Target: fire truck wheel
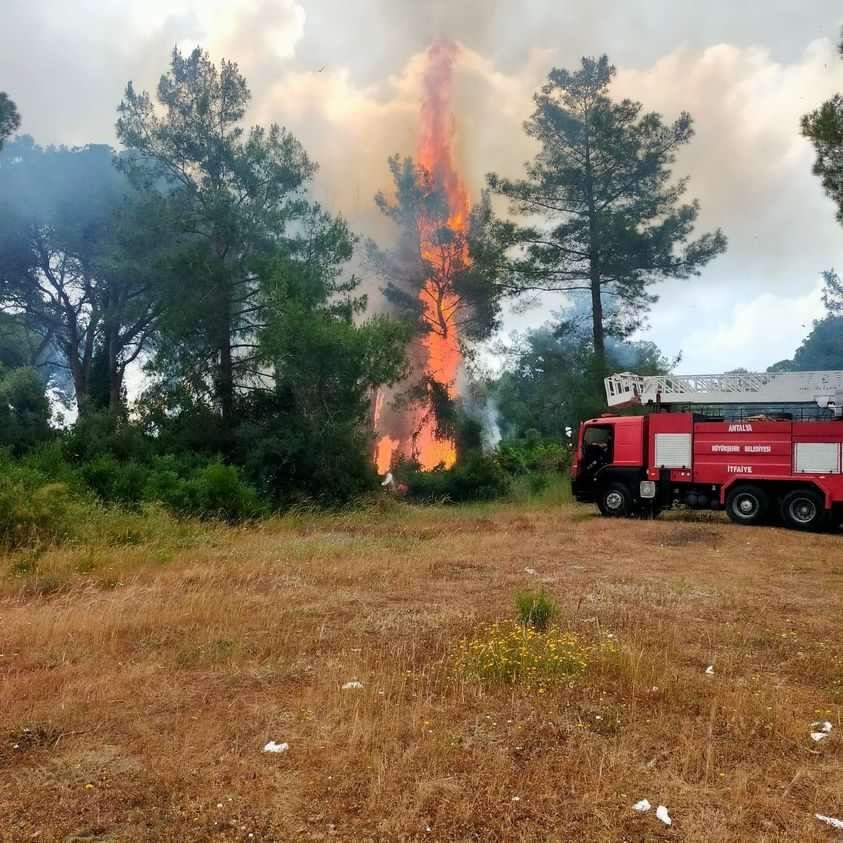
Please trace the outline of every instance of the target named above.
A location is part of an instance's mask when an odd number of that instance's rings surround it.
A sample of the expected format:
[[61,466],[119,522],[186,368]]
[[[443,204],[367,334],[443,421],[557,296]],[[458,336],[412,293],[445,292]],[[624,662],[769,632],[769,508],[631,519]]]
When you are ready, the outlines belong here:
[[786,525],[792,529],[805,530],[815,530],[820,528],[825,521],[825,515],[824,500],[818,492],[810,489],[797,489],[789,493],[784,497],[781,507],[782,517]]
[[632,505],[632,497],[628,487],[621,483],[611,483],[602,489],[598,498],[597,504],[600,511],[603,516],[612,517],[626,517],[631,513]]
[[764,519],[769,509],[769,497],[765,491],[757,486],[742,485],[734,488],[728,493],[726,501],[726,510],[729,517],[733,522],[746,525],[759,523]]

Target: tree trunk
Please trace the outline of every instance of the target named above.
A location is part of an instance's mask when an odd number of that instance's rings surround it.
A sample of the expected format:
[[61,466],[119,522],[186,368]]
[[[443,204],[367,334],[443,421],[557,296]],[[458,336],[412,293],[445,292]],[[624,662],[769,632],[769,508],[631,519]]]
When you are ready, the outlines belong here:
[[591,289],[592,321],[593,340],[594,352],[601,369],[605,367],[605,344],[600,276],[592,260],[590,284]]
[[89,380],[86,368],[76,355],[68,355],[68,361],[71,373],[77,406],[78,415],[80,418],[85,416],[93,409],[90,397]]
[[119,351],[117,337],[117,331],[109,327],[106,331],[106,351],[108,386],[108,392],[107,399],[109,412],[114,415],[119,415],[123,409],[122,390],[124,370],[118,360]]
[[218,395],[220,402],[224,427],[229,431],[233,424],[234,418],[234,382],[231,325],[231,308],[227,285],[224,285],[222,296],[220,318],[219,356]]
[[108,406],[109,412],[113,415],[120,415],[123,411],[123,379],[124,373],[122,367],[116,366],[109,372],[109,385]]
[[588,206],[589,234],[589,272],[592,312],[593,347],[596,360],[596,369],[605,376],[606,363],[605,356],[605,333],[603,321],[602,293],[599,240],[600,235],[594,194],[593,175],[590,153],[590,148],[587,142],[585,163],[586,173],[586,186]]

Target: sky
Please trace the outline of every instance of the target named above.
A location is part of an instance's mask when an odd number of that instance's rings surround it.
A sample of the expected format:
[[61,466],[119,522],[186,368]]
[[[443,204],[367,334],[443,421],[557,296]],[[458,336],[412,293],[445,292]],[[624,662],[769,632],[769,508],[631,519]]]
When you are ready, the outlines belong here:
[[[619,70],[612,94],[633,98],[673,119],[686,109],[695,119],[696,137],[677,159],[676,174],[690,176],[689,194],[701,202],[699,233],[721,226],[731,241],[728,252],[704,269],[699,279],[661,284],[644,338],[654,341],[671,357],[681,354],[680,373],[707,373],[737,368],[761,369],[792,354],[822,310],[820,271],[843,266],[843,230],[811,169],[814,152],[799,132],[799,117],[843,87],[843,67],[835,48],[843,19],[839,0],[769,0],[764,5],[718,0],[690,4],[667,0],[608,0],[590,4],[566,0],[145,0],[5,0],[0,5],[0,86],[18,103],[24,130],[42,144],[114,143],[115,110],[128,81],[153,91],[175,44],[186,50],[200,43],[216,58],[236,59],[249,82],[253,97],[250,123],[280,123],[296,134],[320,165],[313,192],[328,207],[346,215],[361,235],[383,236],[385,230],[372,201],[376,190],[388,187],[387,155],[413,154],[425,50],[434,38],[447,35],[462,45],[455,76],[454,104],[460,168],[476,197],[489,171],[517,177],[535,150],[521,128],[532,109],[531,98],[553,66],[575,68],[581,56],[607,53]],[[565,300],[551,295],[530,310],[506,315],[506,331],[542,324]]]

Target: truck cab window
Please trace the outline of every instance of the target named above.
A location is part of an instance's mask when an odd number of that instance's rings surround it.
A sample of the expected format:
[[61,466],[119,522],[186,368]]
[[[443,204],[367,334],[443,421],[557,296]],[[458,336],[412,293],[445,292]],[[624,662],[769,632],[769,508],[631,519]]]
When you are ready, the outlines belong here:
[[612,461],[612,427],[605,427],[593,426],[586,430],[584,436],[584,447],[583,451],[585,470],[590,473],[594,473]]

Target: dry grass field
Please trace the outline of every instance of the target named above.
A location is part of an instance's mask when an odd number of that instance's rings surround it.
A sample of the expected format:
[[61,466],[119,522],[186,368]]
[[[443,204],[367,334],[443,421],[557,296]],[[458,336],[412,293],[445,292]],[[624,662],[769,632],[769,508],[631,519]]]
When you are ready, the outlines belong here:
[[[4,558],[0,584],[0,839],[11,841],[393,840],[398,841],[823,841],[841,834],[815,820],[815,813],[843,817],[843,535],[809,535],[696,520],[641,522],[600,520],[587,507],[532,505],[416,509],[390,504],[381,509],[338,515],[298,515],[243,529],[215,528],[147,544],[65,548]],[[586,667],[566,680],[545,685],[477,679],[460,670],[460,643],[485,634],[484,623],[513,618],[516,591],[541,586],[559,603],[558,626],[582,645]],[[814,720],[832,721],[831,735],[817,743],[808,735]],[[290,744],[285,754],[261,751],[269,739]],[[657,804],[666,805],[674,823],[666,827],[654,815]],[[631,810],[644,797],[654,806],[648,814]]]

